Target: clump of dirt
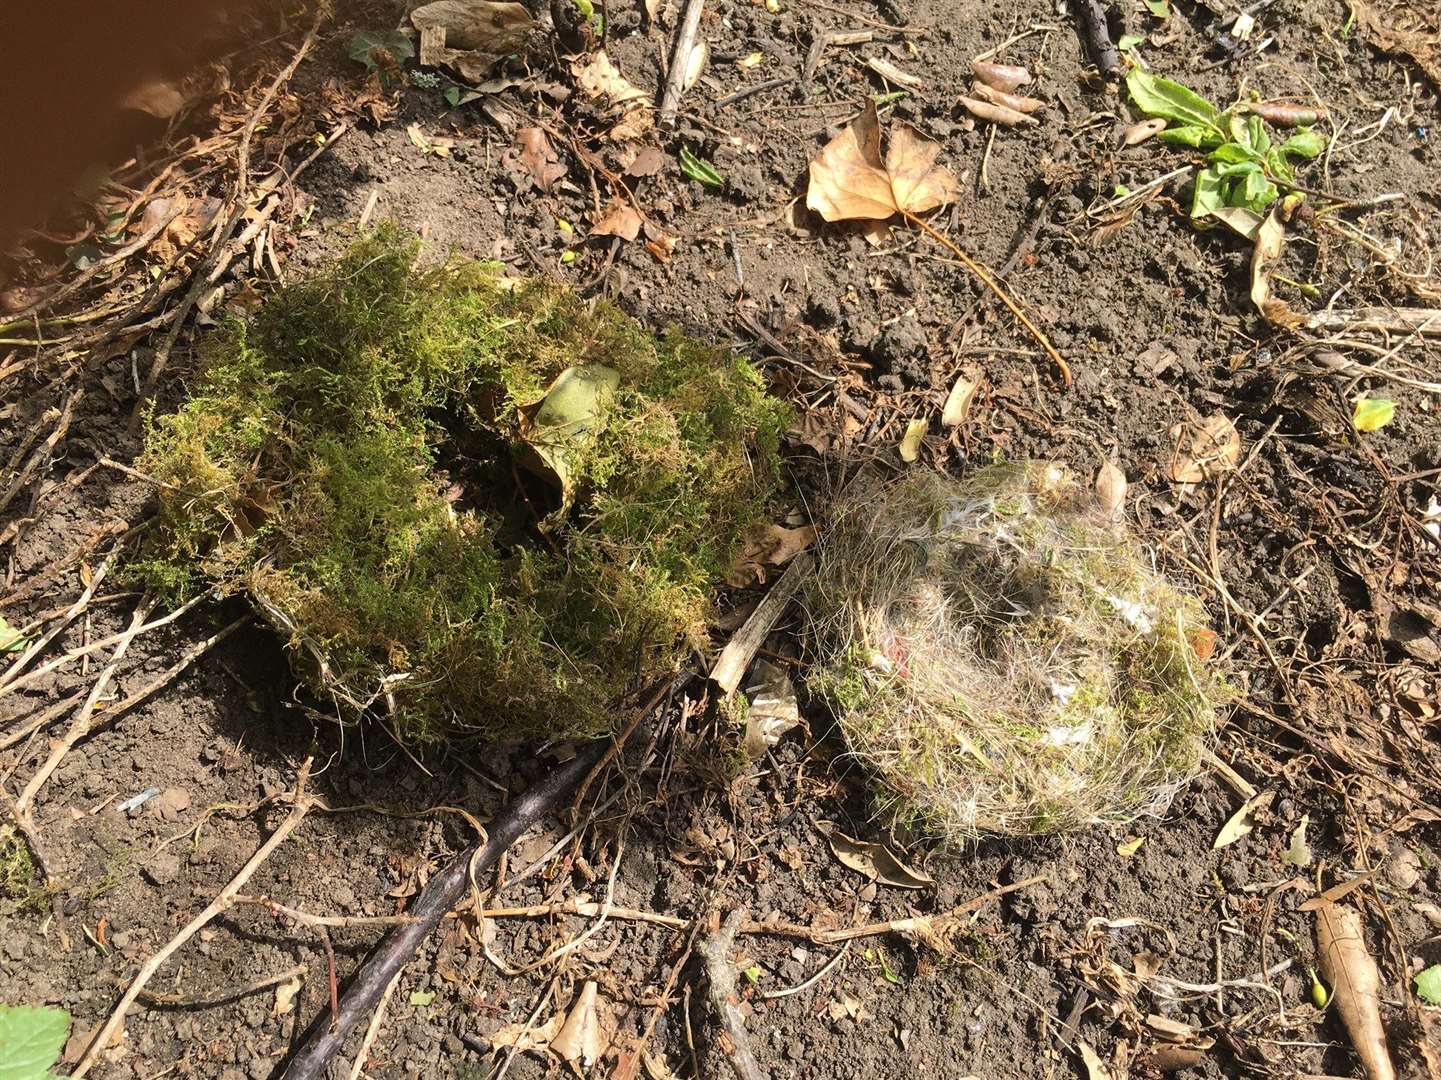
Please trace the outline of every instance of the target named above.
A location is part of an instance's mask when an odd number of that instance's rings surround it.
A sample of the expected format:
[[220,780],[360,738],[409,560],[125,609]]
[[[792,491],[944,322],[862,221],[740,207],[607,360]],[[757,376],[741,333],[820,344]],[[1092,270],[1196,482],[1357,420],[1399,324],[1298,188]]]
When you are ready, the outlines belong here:
[[244,592],[289,641],[316,690],[355,710],[385,707],[402,738],[421,741],[458,735],[579,737],[606,730],[609,705],[641,675],[671,666],[683,644],[703,641],[709,594],[729,565],[739,538],[766,507],[784,412],[748,364],[676,332],[656,337],[606,303],[589,306],[557,284],[500,279],[492,265],[471,262],[419,270],[417,246],[384,229],[308,280],[279,292],[249,324],[235,324],[217,336],[187,405],[151,422],[141,463],[163,491],[157,535],[134,570],[152,586],[173,594],[207,588]]
[[1206,632],[1202,607],[1155,572],[1142,546],[1100,516],[1091,498],[1057,465],[1002,465],[983,468],[962,482],[921,471],[890,482],[865,477],[838,505],[807,606],[820,659],[811,684],[830,702],[854,755],[875,770],[887,816],[906,828],[963,841],[984,834],[1034,835],[1130,818],[1164,808],[1180,783],[1195,773],[1224,688],[1198,658],[1198,643]]

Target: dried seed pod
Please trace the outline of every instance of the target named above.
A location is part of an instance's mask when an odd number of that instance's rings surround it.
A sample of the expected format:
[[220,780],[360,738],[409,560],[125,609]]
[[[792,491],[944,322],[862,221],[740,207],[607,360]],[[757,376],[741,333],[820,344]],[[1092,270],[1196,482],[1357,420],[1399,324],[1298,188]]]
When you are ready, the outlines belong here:
[[1246,107],[1264,120],[1279,127],[1309,126],[1325,119],[1327,114],[1325,109],[1280,102],[1254,103]]
[[1166,128],[1168,122],[1162,118],[1151,118],[1132,125],[1124,131],[1124,146],[1134,146],[1146,141],[1158,134]]
[[972,61],[970,67],[976,79],[994,89],[1004,92],[1014,91],[1018,86],[1030,83],[1032,77],[1028,70],[1022,66],[999,64],[987,61]]
[[1033,117],[1006,106],[963,96],[959,100],[973,116],[1006,126],[1014,126],[1020,124],[1036,124],[1040,123]]
[[1043,107],[1046,103],[1039,99],[998,90],[977,80],[972,87],[972,92],[977,98],[1026,114],[1031,114]]

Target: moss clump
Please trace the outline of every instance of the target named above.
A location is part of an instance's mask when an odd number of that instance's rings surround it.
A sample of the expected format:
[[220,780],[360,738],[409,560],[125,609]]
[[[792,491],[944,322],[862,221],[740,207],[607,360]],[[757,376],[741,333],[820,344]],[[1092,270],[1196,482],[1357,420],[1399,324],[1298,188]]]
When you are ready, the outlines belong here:
[[[760,517],[769,494],[783,413],[751,366],[673,331],[656,338],[609,304],[590,305],[551,282],[502,280],[491,265],[472,263],[418,269],[416,247],[387,228],[315,277],[278,292],[251,322],[227,326],[211,343],[187,404],[150,422],[141,466],[162,485],[159,526],[136,569],[144,581],[171,594],[202,588],[245,592],[290,642],[315,688],[354,710],[385,708],[403,737],[421,741],[473,732],[483,736],[590,735],[607,729],[612,702],[638,679],[674,663],[683,647],[702,642],[711,589],[724,575],[742,533]],[[562,425],[544,420],[550,387],[599,373],[602,389]]]
[[35,870],[31,855],[24,839],[12,825],[0,826],[0,913],[9,914],[23,910],[42,911],[46,891],[35,884]]
[[1098,517],[1087,495],[1053,465],[1000,465],[984,468],[962,483],[920,471],[893,482],[863,478],[838,504],[807,605],[818,661],[809,684],[829,701],[855,756],[874,769],[883,808],[894,823],[925,833],[962,840],[984,833],[1039,834],[1129,818],[1164,805],[1176,786],[1195,771],[1225,686],[1198,659],[1192,642],[1205,625],[1201,606],[1157,575],[1136,542]]

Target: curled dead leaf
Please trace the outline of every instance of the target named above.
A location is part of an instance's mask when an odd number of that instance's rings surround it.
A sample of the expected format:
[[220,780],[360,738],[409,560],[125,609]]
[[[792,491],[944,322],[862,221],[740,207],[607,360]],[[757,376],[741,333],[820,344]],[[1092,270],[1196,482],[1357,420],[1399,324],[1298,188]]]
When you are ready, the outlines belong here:
[[912,420],[908,423],[902,440],[899,445],[899,454],[904,462],[913,463],[919,459],[921,449],[928,430],[928,421],[923,418]]
[[1138,145],[1152,138],[1166,128],[1168,123],[1166,119],[1153,117],[1129,126],[1125,131],[1123,141],[1126,147]]
[[973,116],[1005,126],[1014,126],[1024,124],[1039,124],[1038,120],[1034,117],[1007,106],[966,96],[962,96],[959,100]]
[[930,877],[908,866],[884,844],[859,840],[828,826],[823,830],[833,853],[842,864],[874,881],[900,888],[921,889],[934,883]]
[[1045,103],[1039,99],[998,90],[981,82],[975,82],[972,87],[972,97],[1025,114],[1031,114],[1043,108]]
[[1128,483],[1124,472],[1112,462],[1107,461],[1100,466],[1095,477],[1094,486],[1097,501],[1100,507],[1112,518],[1119,518],[1123,512]]
[[634,241],[639,235],[643,222],[640,213],[629,204],[616,199],[591,227],[591,236],[615,236],[627,241]]
[[1303,324],[1306,318],[1291,309],[1287,303],[1271,295],[1270,278],[1272,270],[1283,254],[1286,230],[1285,223],[1281,215],[1284,203],[1278,201],[1256,231],[1251,267],[1251,297],[1255,306],[1268,321],[1279,327],[1293,329]]
[[1031,74],[1024,66],[1001,64],[989,61],[971,61],[970,69],[977,80],[997,90],[1004,92],[1012,92],[1019,86],[1031,83]]
[[919,214],[955,201],[959,193],[958,181],[950,171],[934,164],[941,148],[902,124],[892,131],[884,159],[881,153],[881,128],[873,100],[853,123],[830,141],[810,164],[806,206],[828,221],[853,220],[885,220],[900,212]]
[[1178,425],[1173,431],[1177,440],[1167,471],[1168,478],[1177,483],[1198,483],[1235,468],[1240,458],[1241,442],[1239,433],[1230,419],[1218,413],[1197,424]]
[[1380,974],[1365,944],[1362,921],[1358,911],[1348,906],[1327,902],[1316,907],[1316,931],[1321,973],[1332,989],[1331,1001],[1340,1017],[1369,1080],[1395,1080],[1396,1074],[1387,1045],[1379,1007]]
[[943,407],[941,421],[944,427],[954,427],[963,424],[968,416],[979,384],[962,375],[957,378],[950,391]]

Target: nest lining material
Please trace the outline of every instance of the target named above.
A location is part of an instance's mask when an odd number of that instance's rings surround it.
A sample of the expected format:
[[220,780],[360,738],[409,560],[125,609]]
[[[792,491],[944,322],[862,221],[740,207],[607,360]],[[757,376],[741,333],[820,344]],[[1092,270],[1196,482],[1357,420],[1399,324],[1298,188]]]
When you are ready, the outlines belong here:
[[1195,773],[1225,687],[1198,658],[1195,642],[1206,630],[1201,605],[1166,582],[1133,539],[1102,518],[1087,494],[1056,465],[991,465],[962,482],[920,471],[892,481],[863,476],[838,501],[807,603],[817,662],[810,684],[832,706],[852,754],[873,772],[884,817],[907,830],[962,841],[984,834],[1035,835],[1124,820],[1164,809],[1178,786]]

